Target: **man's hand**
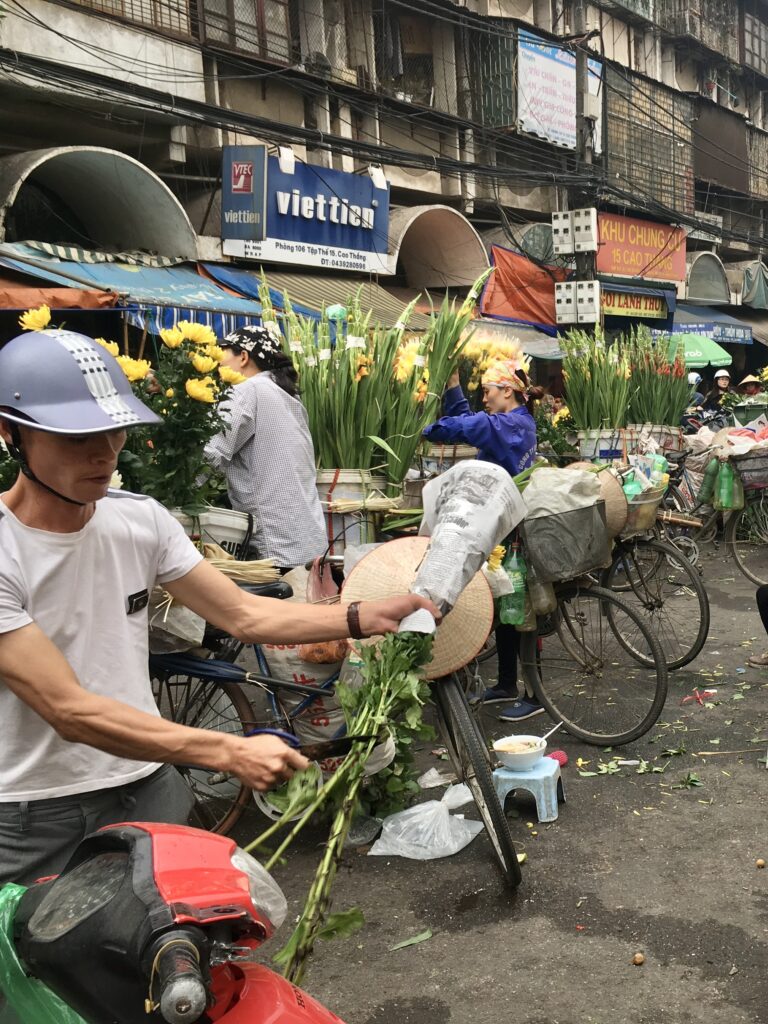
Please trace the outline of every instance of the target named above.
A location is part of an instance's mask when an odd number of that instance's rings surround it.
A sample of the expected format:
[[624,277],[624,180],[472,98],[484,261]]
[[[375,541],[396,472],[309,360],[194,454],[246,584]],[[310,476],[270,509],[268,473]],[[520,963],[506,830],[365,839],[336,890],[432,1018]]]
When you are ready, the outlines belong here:
[[276,736],[262,734],[238,740],[234,752],[234,757],[229,770],[250,788],[262,791],[267,790],[288,779],[296,772],[307,768],[310,762],[296,749],[290,746]]
[[425,598],[414,594],[408,594],[381,600],[361,602],[359,612],[361,630],[367,636],[373,636],[396,631],[401,620],[421,607],[427,609],[439,624],[442,615],[434,603]]
[[449,378],[446,387],[448,389],[460,386],[460,375],[457,369]]

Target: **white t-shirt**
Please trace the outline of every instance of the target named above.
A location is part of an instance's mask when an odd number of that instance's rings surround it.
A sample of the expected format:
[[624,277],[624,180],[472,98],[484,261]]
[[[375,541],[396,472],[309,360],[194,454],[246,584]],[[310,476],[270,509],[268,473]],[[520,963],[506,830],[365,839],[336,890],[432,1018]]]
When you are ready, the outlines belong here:
[[[178,522],[155,500],[124,492],[112,491],[96,504],[94,515],[82,530],[72,533],[53,533],[24,526],[0,500],[0,634],[34,622],[63,653],[84,689],[112,698],[153,715],[158,715],[148,675],[148,615],[146,598],[154,585],[180,579],[202,559]],[[61,797],[121,785],[149,776],[159,765],[117,757],[83,744],[65,742],[52,727],[8,688],[0,677],[0,803]]]

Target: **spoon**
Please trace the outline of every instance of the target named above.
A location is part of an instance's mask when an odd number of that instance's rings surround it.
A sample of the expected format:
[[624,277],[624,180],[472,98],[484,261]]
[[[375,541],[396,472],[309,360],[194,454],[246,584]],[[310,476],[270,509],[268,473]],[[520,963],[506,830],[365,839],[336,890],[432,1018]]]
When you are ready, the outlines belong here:
[[559,722],[543,736],[539,738],[542,742],[544,741],[561,727],[563,723]]

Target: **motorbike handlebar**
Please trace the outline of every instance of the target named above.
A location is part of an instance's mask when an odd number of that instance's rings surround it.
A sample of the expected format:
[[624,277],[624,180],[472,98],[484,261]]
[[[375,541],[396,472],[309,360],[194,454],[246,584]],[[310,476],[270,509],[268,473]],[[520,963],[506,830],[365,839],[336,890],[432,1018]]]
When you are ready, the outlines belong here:
[[187,1024],[198,1020],[207,1007],[207,994],[200,965],[198,950],[188,938],[169,939],[157,953],[153,970],[153,989],[159,998],[159,1012],[167,1024]]

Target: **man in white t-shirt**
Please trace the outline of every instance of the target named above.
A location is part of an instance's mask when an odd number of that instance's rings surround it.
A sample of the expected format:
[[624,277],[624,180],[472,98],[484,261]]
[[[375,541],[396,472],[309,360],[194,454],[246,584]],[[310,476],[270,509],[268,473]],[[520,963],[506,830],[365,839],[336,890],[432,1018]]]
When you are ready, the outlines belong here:
[[203,559],[168,512],[152,499],[107,490],[128,427],[157,421],[155,415],[135,397],[116,360],[92,340],[65,330],[23,334],[0,349],[0,433],[22,471],[12,488],[0,496],[0,882],[28,883],[41,875],[59,872],[83,835],[105,824],[128,820],[185,821],[193,800],[173,764],[193,764],[234,774],[251,788],[265,789],[307,765],[303,756],[274,736],[245,737],[190,728],[162,720],[154,703],[148,674],[147,603],[153,585],[162,584],[177,600],[241,640],[289,644],[377,634],[396,629],[400,619],[429,603],[413,595],[349,606],[289,605],[245,593]]

